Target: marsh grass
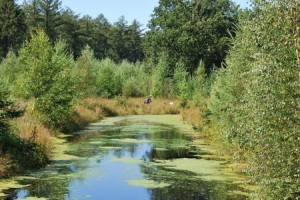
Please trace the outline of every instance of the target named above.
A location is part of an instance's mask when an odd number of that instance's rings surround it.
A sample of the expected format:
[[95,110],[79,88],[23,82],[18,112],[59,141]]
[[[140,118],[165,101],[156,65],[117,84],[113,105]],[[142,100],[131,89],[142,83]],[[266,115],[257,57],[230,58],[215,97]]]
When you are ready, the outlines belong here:
[[86,99],[76,107],[77,111],[84,121],[88,121],[90,122],[101,119],[105,117],[121,115],[121,116],[128,115],[134,115],[157,114],[179,114],[180,110],[178,101],[174,100],[166,99],[154,99],[151,104],[144,104],[144,98],[132,98],[118,97],[114,99],[90,98]]
[[22,117],[15,120],[14,123],[15,128],[16,126],[17,131],[19,134],[20,138],[26,140],[36,143],[40,145],[46,149],[47,155],[50,155],[52,147],[51,142],[51,131],[38,121],[33,115],[28,112],[22,116]]
[[195,130],[202,130],[203,124],[204,123],[202,115],[202,111],[197,107],[192,106],[188,106],[181,110],[181,114],[184,121],[192,125]]
[[0,151],[0,178],[3,178],[11,176],[16,169],[17,168],[16,165],[11,158],[7,155],[3,154],[1,150]]

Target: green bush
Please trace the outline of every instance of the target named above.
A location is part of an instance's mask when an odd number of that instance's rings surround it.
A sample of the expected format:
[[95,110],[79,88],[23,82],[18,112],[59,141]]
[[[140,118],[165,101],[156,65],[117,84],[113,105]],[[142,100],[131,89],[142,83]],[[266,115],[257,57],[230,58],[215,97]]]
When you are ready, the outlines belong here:
[[220,70],[212,86],[209,108],[213,116],[213,123],[217,125],[227,141],[238,145],[239,153],[243,153],[248,165],[247,172],[262,188],[255,198],[264,199],[299,199],[299,187],[300,179],[299,168],[300,158],[299,154],[300,144],[299,140],[300,120],[299,110],[300,94],[299,71],[296,47],[291,41],[300,35],[290,35],[294,26],[300,27],[294,23],[287,7],[291,6],[282,1],[278,1],[276,5],[266,1],[260,1],[254,16],[250,17],[240,24],[233,46],[226,60],[227,68]]
[[75,78],[71,72],[74,67],[74,62],[72,57],[66,53],[66,46],[64,42],[57,42],[54,47],[50,44],[49,39],[43,31],[38,30],[36,34],[32,35],[32,39],[26,42],[20,52],[20,64],[23,65],[24,73],[20,78],[24,78],[23,85],[25,97],[34,98],[35,102],[33,108],[37,113],[42,122],[52,128],[61,128],[66,122],[71,113],[72,105],[77,96],[75,89]]
[[18,59],[16,55],[13,51],[9,51],[6,57],[2,62],[0,66],[0,78],[8,89],[12,92],[18,89],[17,87],[16,89],[16,80],[19,73],[20,73],[19,68],[19,64]]
[[164,97],[162,96],[167,97],[170,95],[171,88],[170,90],[170,80],[167,75],[168,75],[168,71],[167,58],[164,56],[160,56],[158,65],[156,66],[152,72],[152,81],[151,94],[155,97],[157,96]]
[[98,71],[97,80],[97,84],[96,82],[97,88],[97,95],[101,97],[109,98],[113,98],[113,97],[121,94],[122,87],[122,83],[117,73],[118,69],[118,66],[109,59],[105,59],[100,63],[100,67]]
[[129,97],[140,97],[149,94],[149,81],[150,75],[146,73],[144,68],[138,64],[134,64],[130,63],[124,61],[120,66],[118,72],[121,81],[123,86],[122,91],[122,95]]
[[89,96],[93,96],[97,95],[98,90],[97,86],[98,72],[100,66],[100,62],[94,57],[94,53],[92,49],[88,46],[86,46],[84,50],[81,52],[81,56],[77,59],[75,69],[74,69],[77,81],[76,88],[77,92],[79,92],[81,96],[85,97]]

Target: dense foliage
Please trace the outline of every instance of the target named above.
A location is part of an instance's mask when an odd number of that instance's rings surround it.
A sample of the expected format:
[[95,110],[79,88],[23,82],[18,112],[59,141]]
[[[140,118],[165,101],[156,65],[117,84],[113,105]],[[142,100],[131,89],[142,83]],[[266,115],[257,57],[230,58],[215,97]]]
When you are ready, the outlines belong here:
[[255,6],[255,11],[244,22],[240,23],[234,45],[226,61],[228,67],[220,71],[212,87],[210,103],[210,110],[213,115],[215,123],[219,126],[221,133],[231,144],[235,144],[239,150],[236,156],[243,157],[249,164],[247,171],[262,188],[257,197],[261,199],[272,199],[299,198],[299,190],[300,176],[299,171],[300,157],[299,150],[300,145],[299,138],[300,122],[299,110],[300,94],[298,53],[298,38],[299,22],[294,13],[300,6],[296,1],[285,2],[279,1],[270,2],[266,1],[260,1]]
[[229,0],[207,0],[203,1],[169,0],[159,0],[159,6],[155,8],[152,18],[149,25],[150,29],[146,36],[144,45],[146,46],[145,52],[148,59],[153,63],[157,63],[162,55],[166,59],[167,69],[170,76],[174,73],[176,64],[180,63],[184,65],[186,71],[192,74],[196,69],[201,59],[205,64],[207,73],[211,72],[214,66],[220,67],[225,58],[229,42],[228,38],[229,32],[233,30],[235,22],[237,24],[237,7]]
[[19,55],[21,66],[18,72],[20,72],[19,83],[22,90],[21,96],[25,98],[34,98],[35,101],[33,110],[37,110],[41,118],[48,126],[55,127],[59,127],[63,125],[71,114],[72,103],[76,96],[75,89],[75,78],[73,77],[71,72],[74,67],[74,60],[66,52],[64,43],[58,41],[53,48],[46,34],[42,31],[38,30],[36,34],[33,35],[31,40],[26,42],[20,51]]

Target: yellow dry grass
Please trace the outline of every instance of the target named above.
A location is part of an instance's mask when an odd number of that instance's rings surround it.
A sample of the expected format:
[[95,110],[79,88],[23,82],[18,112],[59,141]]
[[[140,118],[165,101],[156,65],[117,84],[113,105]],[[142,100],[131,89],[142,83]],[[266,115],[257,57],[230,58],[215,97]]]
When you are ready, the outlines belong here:
[[15,126],[20,137],[20,138],[34,142],[46,148],[50,155],[50,151],[52,147],[51,144],[51,133],[49,129],[44,126],[37,120],[36,120],[34,116],[27,112],[22,116],[14,121],[14,126]]
[[183,120],[194,126],[199,126],[203,124],[203,121],[202,114],[199,108],[195,107],[189,107],[184,109],[183,110],[182,108],[181,113]]
[[1,151],[0,149],[0,178],[6,177],[11,175],[12,171],[15,170],[16,166],[13,162],[11,158],[6,155],[4,155]]
[[179,107],[179,103],[175,100],[163,99],[154,99],[151,104],[144,104],[144,98],[130,98],[126,99],[126,98],[121,97],[114,99],[90,98],[84,99],[80,104],[76,106],[76,110],[78,114],[88,122],[94,121],[111,115],[131,115],[154,114],[178,114],[180,111]]

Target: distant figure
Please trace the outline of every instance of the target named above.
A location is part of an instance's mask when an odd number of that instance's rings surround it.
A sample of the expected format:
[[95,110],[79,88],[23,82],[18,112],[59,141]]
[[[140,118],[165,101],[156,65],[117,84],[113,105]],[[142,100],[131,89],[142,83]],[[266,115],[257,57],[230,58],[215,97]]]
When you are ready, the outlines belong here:
[[152,95],[149,96],[145,98],[147,99],[144,100],[144,104],[149,104],[153,101],[151,99]]

